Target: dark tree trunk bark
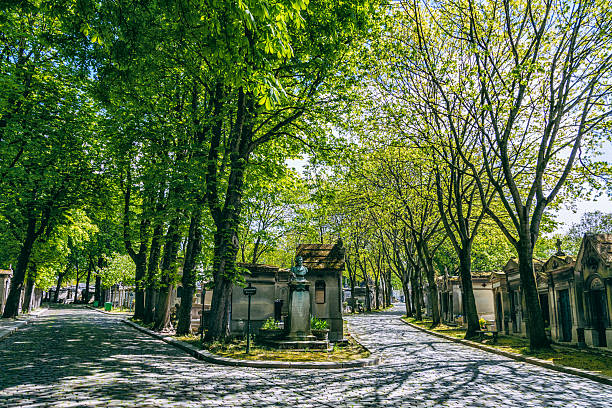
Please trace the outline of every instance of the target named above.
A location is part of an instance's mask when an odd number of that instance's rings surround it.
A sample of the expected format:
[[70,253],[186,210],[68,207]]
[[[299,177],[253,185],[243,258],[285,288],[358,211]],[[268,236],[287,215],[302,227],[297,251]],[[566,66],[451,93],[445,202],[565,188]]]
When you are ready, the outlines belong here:
[[180,218],[176,217],[169,223],[164,246],[164,252],[161,269],[160,287],[158,293],[155,311],[155,319],[154,330],[161,331],[167,328],[170,323],[170,297],[173,287],[174,278],[177,270],[176,261],[181,237],[179,231]]
[[351,302],[350,306],[351,308],[351,313],[355,313],[355,302],[356,304],[355,295],[355,273],[348,259],[348,257],[346,263],[347,270],[349,277],[350,290],[351,296]]
[[85,304],[88,304],[90,299],[90,286],[91,274],[93,267],[93,262],[90,258],[90,262],[88,266],[85,291],[83,295],[82,299]]
[[96,276],[95,283],[94,301],[97,301],[99,306],[101,302],[101,278],[98,273]]
[[190,224],[187,248],[185,257],[185,261],[183,269],[183,274],[181,282],[183,287],[181,301],[178,316],[178,326],[176,331],[177,335],[184,335],[190,333],[191,323],[191,313],[196,281],[196,260],[200,253],[202,236],[201,231],[201,209],[197,208],[192,216]]
[[155,317],[154,310],[155,310],[156,292],[156,277],[159,265],[159,260],[161,252],[161,236],[163,232],[163,225],[160,224],[155,226],[151,243],[146,281],[145,313],[144,322],[148,324],[154,321]]
[[375,304],[375,309],[380,309],[379,296],[380,296],[379,279],[377,279],[375,283],[375,297],[376,295]]
[[415,311],[413,302],[414,292],[411,293],[410,290],[411,284],[410,286],[412,271],[408,269],[408,273],[405,278],[405,284],[406,288],[405,293],[405,300],[406,304],[410,311],[410,315],[414,317]]
[[462,288],[462,297],[464,309],[464,314],[467,324],[467,328],[465,336],[466,339],[472,338],[477,335],[476,331],[478,331],[480,327],[473,289],[471,273],[471,242],[462,242],[462,248],[459,255],[459,265]]
[[[209,145],[208,168],[206,179],[206,197],[215,225],[213,272],[214,289],[207,335],[208,340],[224,339],[229,336],[229,314],[231,303],[231,290],[236,276],[235,265],[238,248],[237,232],[242,204],[242,193],[244,181],[244,175],[251,151],[256,147],[252,143],[252,118],[255,108],[255,98],[253,94],[240,88],[237,97],[235,121],[228,136],[229,156],[229,175],[227,181],[226,193],[222,204],[219,199],[219,170],[217,166],[222,133],[222,125],[221,120],[213,125],[212,138]],[[223,107],[223,89],[220,84],[216,91],[214,111],[222,112]]]
[[367,278],[365,279],[366,299],[365,301],[366,305],[366,311],[370,312],[372,310],[371,307],[371,293],[369,283]]
[[412,283],[413,295],[413,307],[415,311],[415,316],[418,321],[423,321],[421,302],[422,296],[422,283],[419,277],[420,273],[421,275],[420,267],[416,266],[413,271]]
[[130,257],[135,262],[135,300],[134,319],[144,320],[145,316],[145,295],[144,291],[146,286],[145,277],[146,279],[146,273],[149,231],[151,222],[146,215],[146,211],[153,200],[145,195],[142,205],[143,212],[139,227],[139,235],[140,243],[138,252],[135,251],[130,237],[130,214],[131,192],[132,185],[131,172],[128,166],[126,177],[126,182],[124,198],[123,221],[123,233],[124,245]]
[[259,248],[261,239],[262,238],[258,236],[256,241],[254,245],[252,260],[252,264],[256,264],[259,256],[258,255]]
[[73,303],[75,303],[76,304],[78,300],[78,290],[80,277],[79,274],[79,269],[78,260],[75,264],[76,274],[76,283],[75,288],[74,299]]
[[426,244],[420,241],[417,245],[419,253],[419,257],[423,267],[425,269],[427,281],[428,282],[429,300],[432,310],[432,328],[440,324],[440,318],[438,300],[438,294],[437,285],[435,281],[435,272],[433,266],[432,259]]
[[31,218],[28,222],[26,237],[21,247],[16,268],[12,277],[10,291],[6,301],[5,308],[2,317],[5,318],[16,318],[19,312],[19,303],[26,273],[27,268],[33,245],[36,239],[36,219]]
[[519,268],[521,283],[526,305],[527,313],[526,325],[530,344],[530,349],[535,350],[549,347],[550,344],[545,331],[545,326],[539,299],[533,266],[533,248],[528,233],[526,237],[521,237],[518,244]]
[[406,316],[409,317],[413,317],[413,314],[411,308],[411,304],[410,300],[409,289],[407,280],[402,279],[402,289],[404,293],[405,301]]
[[68,272],[70,266],[68,265],[64,273],[59,273],[55,292],[54,294],[54,298],[53,302],[58,304],[59,298],[59,294],[61,287],[62,282],[64,277]]
[[27,282],[26,289],[22,306],[22,310],[24,313],[28,313],[32,310],[31,306],[32,298],[35,286],[36,272],[36,265],[33,263],[30,268],[27,278]]
[[237,252],[237,248],[232,241],[232,233],[233,229],[227,228],[225,234],[218,232],[215,236],[215,246],[214,269],[215,285],[211,302],[211,308],[207,336],[207,340],[214,340],[224,338],[229,336],[229,314],[231,303],[231,292],[233,284],[232,280],[227,277],[229,271],[233,271],[235,267],[235,259]]
[[141,253],[137,255],[135,262],[136,266],[135,277],[136,282],[135,297],[135,305],[134,318],[137,319],[144,320],[144,287],[143,282],[145,277],[146,271],[146,255]]
[[389,270],[386,276],[387,276],[386,282],[387,296],[387,302],[386,307],[390,307],[392,304],[393,291],[392,280],[391,272]]

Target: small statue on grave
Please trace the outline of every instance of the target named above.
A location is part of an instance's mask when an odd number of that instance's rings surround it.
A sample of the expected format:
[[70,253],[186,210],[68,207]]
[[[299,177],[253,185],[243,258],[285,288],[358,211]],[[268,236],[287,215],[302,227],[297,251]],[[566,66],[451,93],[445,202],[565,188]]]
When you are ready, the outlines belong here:
[[307,268],[303,266],[303,259],[302,257],[298,255],[295,259],[295,266],[291,267],[291,273],[294,278],[295,282],[305,282],[305,276],[308,271],[308,269]]
[[562,249],[561,247],[562,245],[562,241],[559,239],[557,239],[556,243],[557,251],[555,255],[560,257],[565,256],[565,254]]

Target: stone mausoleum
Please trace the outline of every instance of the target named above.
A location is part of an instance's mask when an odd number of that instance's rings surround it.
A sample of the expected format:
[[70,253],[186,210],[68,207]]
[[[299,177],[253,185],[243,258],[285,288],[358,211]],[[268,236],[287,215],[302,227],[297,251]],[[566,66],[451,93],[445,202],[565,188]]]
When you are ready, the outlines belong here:
[[[612,234],[586,234],[583,239],[576,260],[564,254],[558,242],[558,251],[545,262],[534,261],[534,271],[543,315],[551,340],[561,343],[567,343],[612,349]],[[494,273],[491,278],[495,302],[496,326],[507,334],[527,335],[525,321],[526,316],[523,296],[518,275],[518,262],[513,258],[507,264],[503,273]]]
[[[302,257],[304,266],[309,270],[304,279],[309,283],[310,309],[312,315],[327,322],[330,330],[328,339],[333,342],[343,339],[342,300],[342,272],[344,268],[344,249],[340,242],[336,244],[303,244],[298,246],[296,255]],[[258,264],[238,264],[247,271],[244,276],[246,284],[250,283],[257,289],[257,293],[251,297],[251,321],[252,329],[256,333],[263,323],[270,317],[285,321],[288,315],[290,271],[274,266]],[[232,292],[230,331],[236,335],[241,335],[246,331],[247,317],[248,297],[243,294],[243,287],[236,285]]]

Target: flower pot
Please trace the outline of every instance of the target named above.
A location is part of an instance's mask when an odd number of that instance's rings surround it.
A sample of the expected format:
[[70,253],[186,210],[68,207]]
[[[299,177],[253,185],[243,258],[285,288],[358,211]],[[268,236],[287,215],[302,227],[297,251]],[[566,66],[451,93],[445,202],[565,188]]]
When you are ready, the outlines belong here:
[[322,341],[327,340],[329,329],[312,329],[311,332],[317,339],[318,340]]

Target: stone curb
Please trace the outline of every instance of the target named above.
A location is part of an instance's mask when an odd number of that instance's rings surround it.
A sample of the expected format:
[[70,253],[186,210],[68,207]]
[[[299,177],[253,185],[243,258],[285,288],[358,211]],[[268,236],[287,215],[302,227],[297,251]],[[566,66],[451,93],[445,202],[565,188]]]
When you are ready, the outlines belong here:
[[557,365],[549,361],[521,355],[514,353],[501,350],[479,343],[446,335],[426,329],[414,324],[405,321],[401,318],[398,318],[401,322],[414,328],[437,337],[466,345],[515,360],[536,365],[542,367],[563,373],[570,374],[590,379],[603,384],[612,385],[612,378],[585,370],[569,367]]
[[158,333],[143,327],[127,319],[122,319],[122,322],[142,332],[150,335],[187,352],[189,354],[197,359],[211,363],[229,366],[238,366],[260,368],[311,369],[331,369],[356,368],[370,366],[378,364],[381,360],[378,356],[344,362],[297,362],[273,361],[241,360],[218,356],[205,350],[201,350],[192,345]]
[[25,319],[29,319],[28,320],[15,320],[13,326],[9,328],[5,329],[0,328],[0,341],[12,334],[19,329],[26,325],[30,319],[39,317],[48,311],[48,308],[44,308],[33,312],[21,318]]

